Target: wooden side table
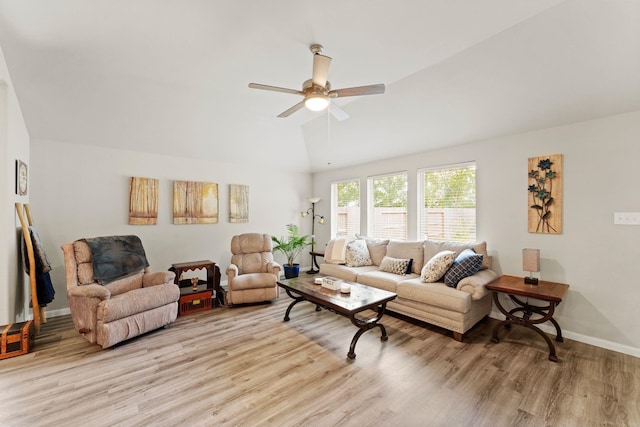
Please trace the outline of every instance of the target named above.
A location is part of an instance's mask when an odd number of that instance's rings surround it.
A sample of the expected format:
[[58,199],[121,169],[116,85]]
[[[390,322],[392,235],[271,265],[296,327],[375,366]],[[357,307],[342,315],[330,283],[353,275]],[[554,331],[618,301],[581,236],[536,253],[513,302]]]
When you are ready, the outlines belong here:
[[[485,286],[487,289],[493,291],[493,300],[497,308],[507,317],[494,327],[491,341],[495,343],[499,342],[498,335],[500,328],[504,326],[508,327],[513,324],[521,325],[536,331],[546,342],[549,348],[549,355],[548,359],[554,362],[558,361],[554,344],[546,334],[535,325],[550,321],[556,329],[556,341],[564,342],[559,324],[553,317],[555,307],[564,299],[570,285],[539,280],[539,285],[524,284],[524,277],[504,275]],[[498,297],[498,293],[504,293],[516,304],[515,308],[508,310],[502,305]],[[527,302],[529,298],[547,302],[547,306],[534,305]],[[542,317],[532,318],[533,313]],[[525,302],[518,297],[526,297]]]
[[183,315],[197,312],[212,309],[212,289],[209,289],[204,285],[198,285],[196,290],[193,290],[192,286],[180,288],[179,309],[179,315]]
[[[207,273],[206,289],[215,290],[215,297],[216,305],[223,306],[224,304],[224,291],[220,285],[220,280],[221,274],[219,268],[214,261],[207,260],[203,260],[199,261],[178,263],[174,263],[169,270],[175,272],[175,283],[180,287],[180,278],[183,272],[195,270],[205,269]],[[190,282],[187,286],[191,287]]]
[[315,274],[319,272],[319,266],[316,257],[321,256],[319,257],[324,257],[324,253],[322,252],[312,251],[308,253],[312,256],[312,262],[311,269],[306,272],[309,274]]

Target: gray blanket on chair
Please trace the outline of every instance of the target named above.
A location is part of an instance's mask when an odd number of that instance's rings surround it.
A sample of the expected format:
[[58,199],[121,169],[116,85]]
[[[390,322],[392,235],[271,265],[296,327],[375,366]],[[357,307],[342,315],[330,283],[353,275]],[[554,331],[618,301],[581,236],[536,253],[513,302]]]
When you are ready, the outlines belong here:
[[103,285],[137,272],[149,266],[143,246],[139,237],[132,235],[126,236],[112,236],[80,239],[88,244],[92,254],[94,277],[95,281]]

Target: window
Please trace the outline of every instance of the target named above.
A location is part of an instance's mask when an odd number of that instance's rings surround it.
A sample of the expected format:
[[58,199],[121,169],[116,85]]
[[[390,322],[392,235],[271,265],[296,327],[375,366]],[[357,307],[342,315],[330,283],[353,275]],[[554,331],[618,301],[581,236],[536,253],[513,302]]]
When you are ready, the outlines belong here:
[[371,237],[388,239],[407,240],[407,173],[399,173],[368,178],[368,233]]
[[332,236],[345,235],[354,235],[360,232],[360,180],[351,180],[349,181],[338,182],[332,184],[332,229]]
[[476,170],[475,163],[462,164],[439,168],[421,170],[418,174],[419,190],[419,198],[418,202],[419,210],[419,223],[418,227],[419,239],[441,240],[448,241],[476,241]]

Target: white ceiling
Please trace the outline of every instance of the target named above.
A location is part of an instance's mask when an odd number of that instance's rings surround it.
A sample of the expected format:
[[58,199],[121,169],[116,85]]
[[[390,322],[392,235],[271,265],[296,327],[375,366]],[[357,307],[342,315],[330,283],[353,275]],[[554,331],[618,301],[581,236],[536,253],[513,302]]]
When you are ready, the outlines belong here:
[[[31,138],[110,147],[249,165],[271,163],[277,168],[296,171],[317,171],[348,165],[640,109],[640,0],[421,0],[399,1],[365,0],[179,1],[143,0],[0,0],[0,41]],[[336,100],[351,117],[343,122],[328,121],[326,112],[314,113],[302,109],[286,120],[275,117],[301,99],[295,95],[249,89],[246,84],[254,82],[297,89],[311,76],[312,57],[307,46],[315,42],[325,45],[325,54],[334,58],[328,76],[334,88],[386,83],[386,94]]]

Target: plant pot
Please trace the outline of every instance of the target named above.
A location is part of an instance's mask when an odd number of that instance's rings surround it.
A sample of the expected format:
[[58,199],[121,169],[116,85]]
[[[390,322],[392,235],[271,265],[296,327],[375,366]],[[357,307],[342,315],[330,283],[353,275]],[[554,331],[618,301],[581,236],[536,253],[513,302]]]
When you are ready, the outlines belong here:
[[284,264],[283,267],[286,280],[287,279],[298,277],[300,269],[299,264],[295,264],[291,265],[287,264]]

